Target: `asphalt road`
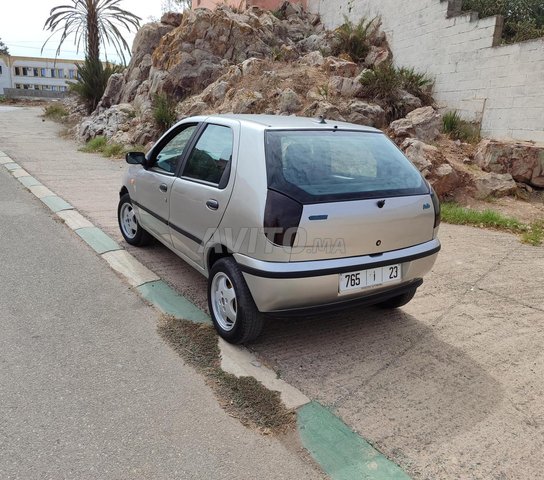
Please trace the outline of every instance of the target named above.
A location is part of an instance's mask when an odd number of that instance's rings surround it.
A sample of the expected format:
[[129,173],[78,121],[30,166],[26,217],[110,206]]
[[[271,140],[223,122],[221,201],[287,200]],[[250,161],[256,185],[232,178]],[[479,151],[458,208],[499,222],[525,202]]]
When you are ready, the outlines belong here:
[[222,410],[203,380],[166,345],[156,333],[157,312],[145,304],[73,233],[52,218],[45,207],[11,177],[4,168],[0,168],[0,474],[1,480],[22,479],[185,479],[321,478],[321,474],[292,448],[288,448],[276,439],[262,436],[245,428]]

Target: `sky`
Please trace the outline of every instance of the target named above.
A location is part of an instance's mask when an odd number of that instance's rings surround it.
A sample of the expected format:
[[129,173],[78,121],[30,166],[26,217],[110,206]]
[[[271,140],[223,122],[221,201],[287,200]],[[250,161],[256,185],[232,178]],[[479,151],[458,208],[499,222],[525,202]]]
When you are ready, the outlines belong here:
[[[10,54],[16,56],[55,57],[55,53],[58,46],[58,40],[60,34],[50,39],[42,54],[40,51],[44,42],[51,33],[43,30],[43,26],[52,8],[59,5],[70,4],[71,0],[1,0],[0,15],[0,39],[8,46]],[[141,24],[147,23],[151,17],[160,18],[161,14],[161,0],[121,0],[120,7],[133,13],[142,18]],[[78,56],[73,37],[65,40],[59,58],[74,59],[84,59],[84,53],[81,49]],[[116,62],[121,62],[111,47],[107,52],[108,60]],[[132,45],[135,33],[127,33],[124,29],[122,32],[129,45]],[[102,50],[100,57],[104,57]],[[131,57],[127,54],[127,61]]]

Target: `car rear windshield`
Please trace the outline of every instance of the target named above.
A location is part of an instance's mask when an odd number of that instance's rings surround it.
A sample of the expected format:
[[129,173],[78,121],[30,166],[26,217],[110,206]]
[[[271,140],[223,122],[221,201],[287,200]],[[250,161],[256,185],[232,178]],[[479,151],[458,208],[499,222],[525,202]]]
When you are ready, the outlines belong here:
[[416,195],[429,193],[428,186],[417,169],[413,165],[383,133],[338,130],[322,131],[285,131],[267,131],[266,136],[266,155],[268,184],[269,188],[281,192],[303,203],[313,203],[398,196]]

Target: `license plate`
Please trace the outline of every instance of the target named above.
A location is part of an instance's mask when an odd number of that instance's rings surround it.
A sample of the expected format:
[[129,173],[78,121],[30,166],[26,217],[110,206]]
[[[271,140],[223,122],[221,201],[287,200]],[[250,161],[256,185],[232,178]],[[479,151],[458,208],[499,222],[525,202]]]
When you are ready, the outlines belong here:
[[342,293],[391,283],[400,282],[402,279],[401,264],[382,267],[352,272],[339,274],[339,292]]

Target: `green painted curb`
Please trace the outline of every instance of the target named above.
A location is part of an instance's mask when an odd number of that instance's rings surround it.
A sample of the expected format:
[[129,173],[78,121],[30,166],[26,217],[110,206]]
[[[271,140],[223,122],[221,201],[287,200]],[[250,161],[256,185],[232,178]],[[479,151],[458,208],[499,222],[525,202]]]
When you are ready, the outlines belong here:
[[197,323],[211,323],[209,316],[184,297],[176,292],[163,281],[159,280],[141,285],[137,289],[144,299],[154,305],[165,314]]
[[409,476],[397,465],[388,459],[347,426],[336,416],[317,402],[312,402],[301,407],[297,413],[297,423],[299,434],[303,444],[332,480],[410,480]]
[[21,168],[18,164],[13,162],[14,163],[10,163],[4,164],[4,166],[7,170],[12,171],[16,170],[20,168]]
[[108,252],[108,251],[121,250],[121,247],[110,237],[97,227],[83,227],[74,231],[90,246],[98,253],[101,254]]
[[58,211],[73,209],[73,206],[61,198],[55,195],[44,197],[39,199],[45,204],[55,213],[60,212]]
[[31,176],[22,176],[24,177],[19,177],[17,180],[26,187],[28,188],[34,186],[38,186],[42,184],[38,181],[38,180]]

